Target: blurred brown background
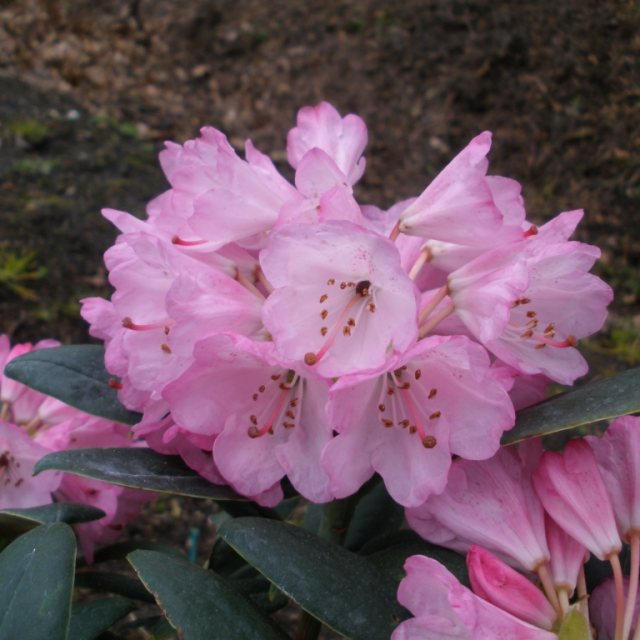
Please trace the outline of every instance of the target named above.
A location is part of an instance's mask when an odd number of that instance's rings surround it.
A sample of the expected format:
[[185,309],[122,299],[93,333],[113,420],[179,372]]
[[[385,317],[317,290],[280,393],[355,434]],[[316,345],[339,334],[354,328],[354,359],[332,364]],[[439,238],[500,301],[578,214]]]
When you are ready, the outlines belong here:
[[583,207],[587,212],[580,238],[601,245],[604,255],[598,271],[618,289],[609,331],[590,344],[594,352],[622,356],[627,363],[640,360],[640,293],[638,211],[640,200],[640,7],[638,3],[575,0],[378,2],[363,0],[312,2],[241,0],[106,0],[0,0],[0,329],[22,340],[54,335],[67,342],[88,340],[76,305],[79,297],[110,293],[100,256],[116,235],[99,214],[100,207],[109,206],[143,214],[145,201],[166,187],[155,157],[164,140],[192,138],[203,123],[222,128],[237,147],[249,136],[287,174],[284,141],[299,106],[329,100],[343,112],[357,112],[369,125],[368,169],[358,189],[359,200],[384,206],[418,193],[467,140],[485,128],[495,132],[490,170],[522,181],[530,217],[538,222],[562,210]]

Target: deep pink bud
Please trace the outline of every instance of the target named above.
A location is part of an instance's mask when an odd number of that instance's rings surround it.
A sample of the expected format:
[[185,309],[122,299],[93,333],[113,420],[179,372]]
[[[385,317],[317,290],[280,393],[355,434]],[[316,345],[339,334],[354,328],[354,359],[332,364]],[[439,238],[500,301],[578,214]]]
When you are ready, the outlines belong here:
[[524,621],[545,629],[551,630],[555,621],[556,615],[552,606],[541,591],[529,580],[481,547],[474,544],[469,550],[467,557],[467,565],[472,588],[475,594]]

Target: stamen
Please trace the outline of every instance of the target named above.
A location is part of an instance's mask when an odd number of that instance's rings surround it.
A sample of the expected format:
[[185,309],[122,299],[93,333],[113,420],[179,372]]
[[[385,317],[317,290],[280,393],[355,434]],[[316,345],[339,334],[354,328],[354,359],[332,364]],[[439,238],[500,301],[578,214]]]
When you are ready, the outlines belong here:
[[107,383],[110,388],[118,390],[123,388],[123,387],[122,383],[115,378],[110,378]]
[[141,324],[134,323],[130,317],[125,317],[122,321],[122,326],[128,329],[140,331],[144,331],[158,329],[163,329],[166,335],[169,327],[168,323],[164,322]]
[[528,230],[524,231],[524,236],[525,238],[537,235],[538,234],[538,230],[537,226],[533,225],[531,225]]
[[205,240],[185,240],[176,235],[172,239],[172,244],[180,246],[190,247],[193,246],[198,246],[209,242]]
[[[369,295],[369,291],[372,283],[368,280],[364,280],[357,283],[356,288],[356,294],[362,297],[366,297]],[[348,283],[351,284],[353,283]]]

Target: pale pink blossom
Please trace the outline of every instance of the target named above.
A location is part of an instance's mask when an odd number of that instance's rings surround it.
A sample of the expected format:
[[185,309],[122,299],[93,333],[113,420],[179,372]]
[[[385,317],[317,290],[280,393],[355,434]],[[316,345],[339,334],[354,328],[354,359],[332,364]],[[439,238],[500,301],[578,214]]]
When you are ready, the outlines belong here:
[[577,583],[580,570],[589,555],[585,546],[573,538],[560,527],[552,518],[545,514],[545,530],[551,556],[550,563],[551,576],[556,589],[564,589],[570,597],[573,594]]
[[519,619],[479,597],[460,584],[452,574],[435,560],[422,556],[410,556],[404,566],[407,576],[401,581],[398,591],[398,599],[415,617],[400,624],[392,635],[392,640],[441,640],[445,638],[465,640],[552,640],[557,638],[556,634],[529,624]]
[[614,420],[601,437],[589,436],[585,438],[593,451],[605,486],[609,495],[620,534],[626,539],[631,534],[640,532],[640,417],[626,416]]
[[40,458],[49,453],[48,449],[33,441],[23,429],[16,425],[8,422],[0,421],[0,509],[33,507],[48,504],[52,501],[52,492],[56,491],[62,479],[61,473],[53,472],[47,472],[38,476],[33,476],[33,470],[36,463]]
[[620,551],[622,544],[617,530],[611,502],[597,465],[593,452],[587,443],[581,440],[573,440],[568,443],[562,452],[546,451],[533,475],[535,489],[546,511],[569,535],[582,544],[600,559],[606,559]]
[[297,116],[297,126],[290,131],[287,137],[287,152],[289,163],[296,170],[307,154],[314,149],[319,149],[329,156],[351,185],[355,184],[365,171],[365,159],[362,155],[367,143],[367,129],[362,119],[354,114],[349,114],[342,118],[334,107],[325,101],[314,107],[304,107],[299,110]]
[[484,461],[457,460],[452,465],[445,490],[439,495],[433,496],[421,506],[407,510],[407,518],[411,527],[430,542],[465,553],[472,544],[480,545],[506,561],[527,570],[533,571],[550,557],[544,526],[544,511],[531,483],[531,478],[517,450],[513,448],[503,448],[491,459]]
[[264,325],[272,336],[278,352],[285,359],[312,367],[314,372],[325,378],[381,367],[391,355],[405,351],[416,339],[417,290],[401,268],[398,253],[392,243],[372,232],[345,222],[334,222],[314,226],[304,225],[288,225],[272,234],[260,257],[262,269],[274,289],[262,308]]
[[382,372],[371,372],[342,377],[331,389],[328,407],[330,425],[338,434],[323,451],[323,463],[331,478],[332,490],[338,498],[354,493],[376,470],[382,476],[391,495],[401,505],[417,507],[431,494],[439,493],[445,488],[452,454],[468,458],[488,458],[498,450],[501,434],[513,424],[513,408],[503,387],[489,375],[489,363],[486,352],[463,336],[442,337],[434,336],[421,341],[402,356],[392,360]]
[[213,451],[214,462],[228,483],[244,495],[259,495],[268,490],[286,475],[301,494],[316,502],[324,502],[330,499],[329,480],[320,463],[320,452],[332,436],[324,415],[328,385],[324,380],[309,379],[289,367],[277,358],[272,342],[255,342],[233,334],[212,335],[197,343],[194,352],[195,364],[166,389],[164,394],[177,424],[183,429],[205,435],[216,435]]
[[448,281],[449,292],[457,314],[474,336],[502,361],[528,375],[541,374],[564,384],[569,384],[587,371],[587,364],[575,348],[578,340],[592,334],[601,327],[606,317],[606,308],[612,297],[611,289],[598,278],[588,272],[600,253],[597,248],[567,239],[583,213],[579,211],[563,213],[542,227],[536,235],[483,254],[450,275]]
[[521,225],[524,221],[524,212],[518,183],[504,178],[490,178],[485,175],[489,164],[486,157],[491,145],[491,133],[484,132],[472,140],[429,185],[425,190],[400,216],[399,226],[400,232],[445,242],[489,248],[499,242],[512,241],[523,237]]

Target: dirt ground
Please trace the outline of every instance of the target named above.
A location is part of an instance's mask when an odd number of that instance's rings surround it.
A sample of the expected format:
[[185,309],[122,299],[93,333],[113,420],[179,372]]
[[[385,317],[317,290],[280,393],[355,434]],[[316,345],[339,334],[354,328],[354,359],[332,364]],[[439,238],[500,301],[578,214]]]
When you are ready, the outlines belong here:
[[[628,365],[640,362],[640,239],[637,230],[640,195],[640,7],[637,2],[612,0],[424,1],[327,0],[323,3],[249,0],[0,0],[0,331],[10,333],[15,341],[54,336],[67,343],[88,341],[77,300],[87,295],[110,295],[101,256],[116,234],[98,213],[105,205],[143,215],[145,202],[167,187],[155,157],[166,139],[185,141],[205,123],[219,127],[238,148],[248,136],[288,175],[284,140],[298,107],[328,99],[342,112],[357,112],[369,125],[366,175],[357,188],[358,200],[385,206],[418,193],[471,137],[488,128],[494,132],[491,172],[514,177],[522,183],[530,217],[538,223],[565,209],[584,208],[587,214],[579,238],[600,245],[604,254],[597,271],[617,288],[612,319],[605,336],[589,343],[594,355],[615,356]],[[180,536],[187,537],[187,522],[181,522]],[[150,517],[163,522],[169,528],[166,515]]]
[[639,240],[634,223],[640,201],[640,11],[636,3],[574,0],[503,2],[406,1],[402,3],[359,0],[297,3],[250,0],[110,0],[101,4],[87,0],[3,0],[0,7],[0,328],[20,340],[54,335],[66,342],[87,341],[85,326],[76,313],[81,296],[109,293],[100,256],[116,235],[98,213],[105,205],[142,214],[147,200],[166,186],[155,157],[164,139],[185,140],[206,123],[222,128],[237,146],[248,136],[286,172],[284,140],[299,106],[329,99],[343,112],[358,112],[369,125],[368,169],[358,190],[361,201],[385,205],[418,193],[466,140],[486,128],[495,132],[491,170],[521,180],[531,218],[540,221],[562,210],[583,207],[588,212],[580,236],[603,247],[600,272],[617,286],[616,315],[636,316],[640,297]]

